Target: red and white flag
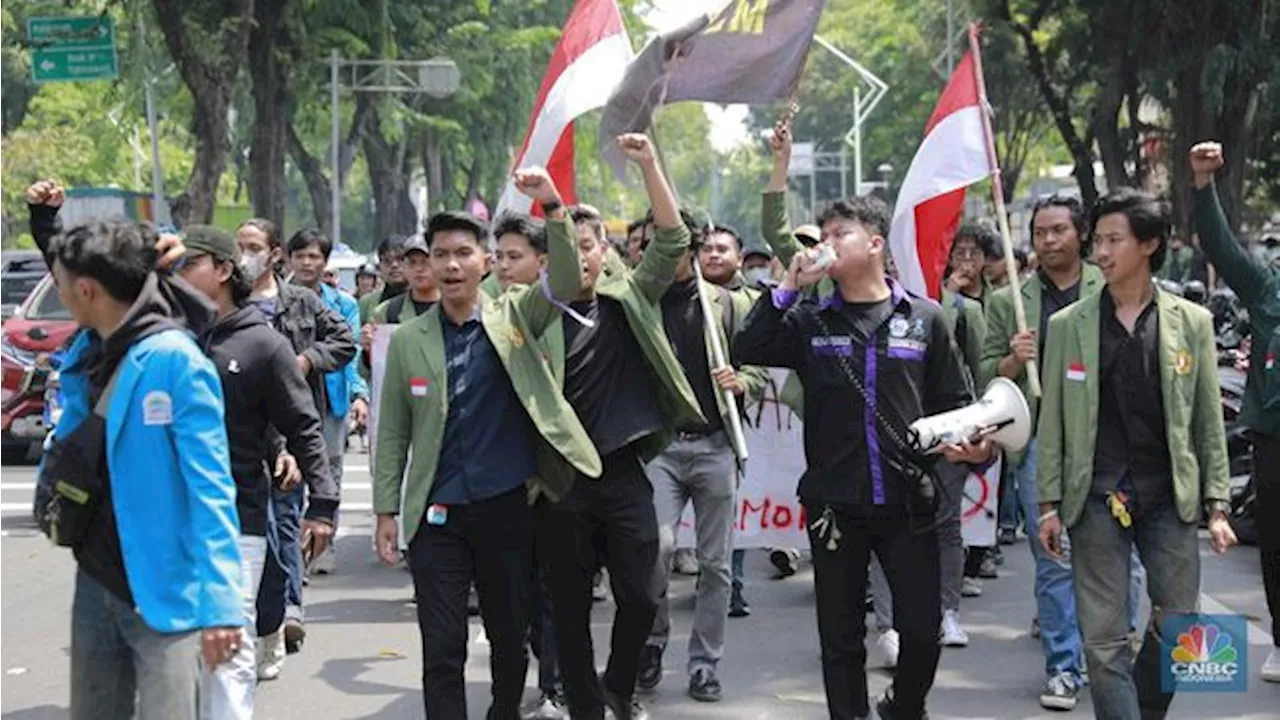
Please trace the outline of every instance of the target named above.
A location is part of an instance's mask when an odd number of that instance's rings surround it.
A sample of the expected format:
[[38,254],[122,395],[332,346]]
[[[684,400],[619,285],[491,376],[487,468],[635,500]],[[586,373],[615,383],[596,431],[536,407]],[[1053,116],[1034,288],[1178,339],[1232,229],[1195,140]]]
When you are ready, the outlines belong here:
[[[574,134],[573,121],[584,113],[604,106],[616,86],[620,83],[634,54],[615,0],[578,0],[566,23],[561,37],[552,54],[535,103],[520,153],[516,156],[513,169],[531,166],[547,167],[566,204],[576,202],[574,187]],[[495,213],[495,217],[506,211],[527,213],[532,210],[540,214],[540,208],[532,208],[532,201],[517,190],[509,177]]]
[[987,147],[977,66],[971,53],[967,53],[955,69],[925,129],[925,136],[904,179],[895,207],[889,243],[901,284],[913,292],[940,300],[942,280],[956,229],[963,212],[966,187],[989,177],[993,171]]

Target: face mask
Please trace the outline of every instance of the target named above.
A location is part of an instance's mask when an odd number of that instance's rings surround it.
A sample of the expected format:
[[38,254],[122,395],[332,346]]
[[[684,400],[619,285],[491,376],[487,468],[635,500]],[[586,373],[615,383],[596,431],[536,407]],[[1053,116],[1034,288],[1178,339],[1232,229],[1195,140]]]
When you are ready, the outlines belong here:
[[268,265],[268,253],[264,252],[243,254],[240,263],[241,268],[251,282],[255,282],[267,271]]
[[744,274],[746,279],[750,285],[758,285],[770,280],[772,276],[769,267],[757,267],[746,270]]

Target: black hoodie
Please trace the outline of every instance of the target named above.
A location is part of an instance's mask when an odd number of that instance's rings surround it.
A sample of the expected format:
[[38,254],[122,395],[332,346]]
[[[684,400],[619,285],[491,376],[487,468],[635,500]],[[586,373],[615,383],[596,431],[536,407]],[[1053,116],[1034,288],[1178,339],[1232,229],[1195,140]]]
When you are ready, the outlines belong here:
[[212,331],[203,338],[202,347],[217,367],[222,383],[232,472],[237,486],[237,507],[244,535],[265,536],[267,527],[266,507],[275,455],[267,428],[274,427],[287,439],[289,451],[295,456],[311,494],[306,517],[333,522],[339,500],[339,490],[330,473],[318,412],[310,389],[299,369],[290,342],[267,323],[264,317],[255,307],[245,306],[218,320]]

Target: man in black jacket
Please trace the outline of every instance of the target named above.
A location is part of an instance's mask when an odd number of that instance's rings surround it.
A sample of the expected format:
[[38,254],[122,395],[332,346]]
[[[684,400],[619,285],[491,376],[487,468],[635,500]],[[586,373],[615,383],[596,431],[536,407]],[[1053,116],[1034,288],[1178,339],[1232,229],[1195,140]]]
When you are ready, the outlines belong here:
[[[223,387],[226,424],[241,532],[239,542],[247,627],[256,624],[256,600],[267,553],[268,504],[272,484],[266,468],[274,465],[275,447],[265,439],[271,426],[282,432],[312,491],[304,525],[322,546],[332,534],[339,493],[329,471],[319,418],[309,389],[299,369],[288,341],[266,323],[260,312],[246,302],[252,289],[240,265],[241,254],[234,238],[214,227],[196,226],[187,228],[184,240],[187,252],[179,269],[183,277],[217,305],[217,319],[213,328],[200,341],[217,368]],[[256,677],[255,646],[251,632],[232,661],[204,674],[201,701],[213,718],[252,718]]]
[[[286,283],[275,275],[273,268],[285,257],[278,228],[269,220],[251,219],[242,224],[236,234],[241,256],[240,267],[253,286],[248,302],[264,315],[268,323],[288,339],[296,356],[296,362],[311,389],[316,408],[328,408],[324,373],[338,371],[355,357],[356,347],[352,331],[343,318],[330,310],[316,293],[308,289]],[[272,500],[276,531],[277,551],[269,558],[260,589],[258,607],[258,630],[263,638],[259,679],[275,679],[281,671],[286,649],[296,653],[305,637],[301,597],[304,571],[299,523],[305,492],[301,483],[272,489]],[[295,462],[288,455],[280,470],[296,474]],[[276,447],[283,445],[277,437]]]

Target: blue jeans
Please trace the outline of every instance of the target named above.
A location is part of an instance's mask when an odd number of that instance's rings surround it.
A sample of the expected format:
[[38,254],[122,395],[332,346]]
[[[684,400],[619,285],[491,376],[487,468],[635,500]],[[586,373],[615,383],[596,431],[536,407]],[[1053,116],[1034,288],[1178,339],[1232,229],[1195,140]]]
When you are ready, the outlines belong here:
[[151,629],[137,612],[83,571],[78,569],[72,607],[70,709],[71,720],[112,720],[134,718],[141,720],[196,720],[200,673],[200,632],[165,634]]
[[732,590],[741,593],[744,587],[745,571],[744,565],[745,559],[745,549],[734,549],[731,554],[731,584]]
[[[1028,446],[1023,465],[1015,470],[1016,482],[1030,548],[1036,564],[1034,591],[1041,631],[1041,637],[1046,660],[1046,673],[1050,676],[1066,671],[1079,679],[1082,669],[1082,646],[1073,587],[1070,541],[1065,532],[1062,538],[1065,552],[1063,559],[1057,560],[1046,554],[1039,541],[1039,512],[1036,474],[1037,464],[1036,445],[1034,439]],[[1137,628],[1143,569],[1135,547],[1131,551],[1128,613],[1131,631]]]
[[270,635],[279,629],[286,618],[302,619],[302,589],[303,565],[300,532],[302,508],[306,490],[302,482],[289,491],[282,491],[273,485],[268,511],[268,551],[257,603],[257,628],[259,636]]
[[1011,464],[1007,453],[1003,464],[998,506],[998,526],[1000,530],[1011,529],[1016,530],[1022,518],[1017,478],[1018,474]]
[[[1196,612],[1199,600],[1200,560],[1197,524],[1181,521],[1171,499],[1135,513],[1132,528],[1124,529],[1113,518],[1102,497],[1091,497],[1069,535],[1081,561],[1074,569],[1076,602],[1090,670],[1090,688],[1095,716],[1101,720],[1136,720],[1165,717],[1174,694],[1163,692],[1161,658],[1168,658],[1174,639],[1160,636],[1160,616]],[[1130,639],[1134,619],[1117,604],[1125,594],[1126,578],[1132,594],[1132,554],[1135,544],[1150,574],[1149,597],[1156,611],[1135,662]]]

